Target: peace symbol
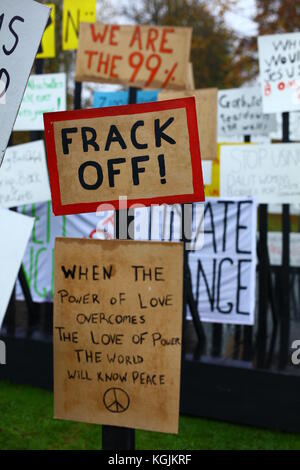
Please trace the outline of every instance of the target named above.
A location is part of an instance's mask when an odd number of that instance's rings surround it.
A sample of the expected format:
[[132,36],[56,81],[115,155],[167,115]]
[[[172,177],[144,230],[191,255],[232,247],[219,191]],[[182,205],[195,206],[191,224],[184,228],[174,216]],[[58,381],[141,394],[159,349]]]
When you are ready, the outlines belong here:
[[107,410],[113,413],[120,413],[124,412],[128,409],[130,402],[129,395],[123,390],[122,389],[113,387],[109,389],[104,393],[103,400],[104,405]]

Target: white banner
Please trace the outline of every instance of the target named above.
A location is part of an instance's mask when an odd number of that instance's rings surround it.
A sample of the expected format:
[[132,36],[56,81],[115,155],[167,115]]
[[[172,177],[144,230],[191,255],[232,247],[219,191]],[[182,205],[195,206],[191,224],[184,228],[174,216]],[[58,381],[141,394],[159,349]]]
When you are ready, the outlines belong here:
[[225,146],[221,146],[220,169],[220,193],[221,197],[247,197],[252,196],[256,198],[259,203],[272,204],[270,203],[291,204],[296,204],[300,202],[300,180],[299,176],[300,166],[300,144],[286,143],[288,144],[268,144]]
[[62,111],[66,110],[66,73],[56,73],[54,74],[31,75],[29,79],[15,124],[14,131],[39,130],[44,130],[43,113],[49,112]]
[[265,113],[286,112],[300,110],[300,76],[299,72],[300,40],[300,32],[282,34],[261,36],[258,39],[259,63],[263,100],[263,110]]
[[3,163],[0,169],[0,207],[8,208],[17,206],[21,204],[29,204],[51,200],[51,196],[48,175],[44,142],[40,140],[34,142],[8,147],[5,156]]

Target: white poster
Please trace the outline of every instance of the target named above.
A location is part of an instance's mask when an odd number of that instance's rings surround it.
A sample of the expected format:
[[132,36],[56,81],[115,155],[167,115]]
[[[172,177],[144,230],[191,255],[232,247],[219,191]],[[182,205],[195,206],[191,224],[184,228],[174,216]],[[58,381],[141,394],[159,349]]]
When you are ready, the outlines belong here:
[[212,161],[210,160],[202,160],[202,164],[203,180],[204,185],[210,185],[212,182]]
[[258,39],[259,62],[260,76],[263,98],[263,113],[286,112],[300,110],[300,71],[299,67],[300,45],[300,32],[282,34],[261,36]]
[[66,73],[56,73],[54,74],[31,75],[28,82],[14,127],[14,131],[39,130],[44,130],[43,113],[49,112],[62,111],[66,110]]
[[0,223],[1,227],[0,234],[0,284],[1,288],[0,303],[0,330],[4,318],[11,295],[20,267],[22,259],[32,230],[34,219],[5,209],[0,209]]
[[0,12],[1,16],[0,29],[0,111],[0,166],[2,161],[19,108],[34,59],[40,43],[50,12],[49,8],[35,1],[29,0],[1,0],[1,7]]
[[272,114],[263,114],[262,105],[262,97],[261,90],[259,86],[252,87],[238,88],[218,91],[218,136],[227,136],[225,137],[252,135],[268,135],[271,131],[276,131],[277,127],[276,116]]
[[252,196],[256,197],[258,202],[268,204],[276,203],[285,204],[296,204],[300,202],[300,144],[286,143],[288,144],[268,144],[225,146],[221,146],[220,169],[220,193],[221,197],[245,197]]
[[51,196],[48,175],[44,143],[42,140],[9,147],[8,147],[5,154],[5,158],[0,169],[0,207],[8,208],[17,206],[21,204],[29,204],[51,200]]
[[[282,266],[282,232],[268,232],[268,248],[269,254],[270,264],[276,266]],[[300,233],[293,233],[293,231],[290,235],[290,266],[298,268],[300,267]]]

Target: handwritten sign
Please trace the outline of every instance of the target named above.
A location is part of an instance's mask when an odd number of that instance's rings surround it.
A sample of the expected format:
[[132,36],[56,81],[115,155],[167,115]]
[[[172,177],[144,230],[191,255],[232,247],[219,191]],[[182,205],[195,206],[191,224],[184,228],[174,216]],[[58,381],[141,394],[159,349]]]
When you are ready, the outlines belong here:
[[44,145],[43,140],[30,143],[8,147],[3,164],[0,169],[0,207],[14,207],[19,205],[47,201],[51,199]]
[[62,111],[66,110],[66,73],[56,73],[54,74],[31,75],[28,82],[15,124],[14,129],[15,131],[38,130],[44,130],[43,115],[46,112]]
[[107,25],[99,23],[95,24],[80,24],[79,44],[76,63],[76,81],[89,81],[105,83],[118,83],[131,86],[146,88],[163,88],[186,89],[188,76],[187,71],[188,67],[191,41],[191,28],[184,28],[147,26]]
[[59,215],[70,213],[90,212],[102,209],[100,203],[112,204],[111,208],[119,208],[119,196],[125,196],[128,200],[128,206],[138,203],[146,205],[168,203],[200,201],[204,199],[203,184],[195,102],[194,98],[183,99],[137,105],[44,114],[46,145],[54,214]]
[[162,100],[195,96],[196,104],[198,126],[198,130],[201,146],[201,158],[204,160],[215,160],[217,157],[217,89],[214,88],[210,89],[203,89],[191,91],[180,91],[180,92],[166,91],[160,92],[157,99]]
[[41,40],[42,35],[50,13],[50,9],[34,1],[28,0],[1,0],[0,43],[0,62],[1,64],[0,75],[0,165],[1,165],[8,142],[18,111],[22,99],[33,62]]
[[76,50],[78,46],[79,27],[81,23],[85,22],[92,23],[96,22],[96,0],[64,0],[63,3],[62,45],[62,50]]
[[222,136],[267,135],[271,132],[277,130],[276,120],[276,116],[271,114],[263,114],[262,107],[262,96],[260,87],[248,87],[246,88],[238,88],[218,91],[218,135]]
[[0,222],[1,226],[0,235],[0,283],[1,287],[0,306],[0,330],[11,295],[18,273],[25,250],[33,227],[34,219],[5,209],[0,209]]
[[37,59],[54,58],[56,53],[55,44],[55,26],[56,28],[55,19],[55,11],[56,6],[52,3],[46,4],[50,9],[51,7],[51,11],[40,45],[36,57]]
[[[93,108],[102,107],[114,106],[127,105],[129,102],[129,90],[120,90],[122,91],[108,92],[94,92],[93,99]],[[158,90],[137,90],[137,103],[140,104],[140,103],[153,102],[157,101],[158,94]]]
[[173,433],[178,433],[181,344],[182,291],[183,279],[183,248],[181,243],[167,243],[62,239],[56,240],[55,253],[54,336],[54,414],[56,418]]
[[252,196],[256,197],[259,203],[272,203],[291,204],[300,202],[300,182],[299,178],[300,160],[300,144],[256,144],[258,145],[222,146],[221,150],[220,173],[220,194],[222,197],[241,196]]
[[[268,248],[270,259],[270,264],[276,266],[282,266],[282,232],[268,232]],[[300,234],[291,232],[290,235],[290,266],[298,268],[300,267]]]
[[263,110],[265,113],[286,112],[300,110],[300,94],[299,71],[300,37],[300,32],[262,36],[258,37],[259,65],[263,98]]
[[186,87],[187,90],[195,90],[195,86],[194,73],[193,66],[192,62],[189,62],[187,72],[188,75]]

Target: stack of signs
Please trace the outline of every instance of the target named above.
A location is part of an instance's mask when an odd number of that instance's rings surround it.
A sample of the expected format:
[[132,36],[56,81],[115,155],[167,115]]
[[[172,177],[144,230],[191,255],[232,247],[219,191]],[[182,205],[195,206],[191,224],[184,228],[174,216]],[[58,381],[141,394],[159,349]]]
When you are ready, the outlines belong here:
[[170,27],[113,25],[80,23],[79,43],[76,64],[76,81],[90,81],[104,83],[115,83],[144,88],[161,88],[186,89],[189,78],[187,71],[188,69],[192,32],[191,28]]
[[43,32],[47,22],[50,13],[50,9],[32,0],[1,0],[1,20],[0,25],[1,37],[0,60],[1,64],[0,75],[0,140],[1,144],[0,151],[0,165],[1,165],[8,142],[17,114],[35,56],[39,46]]
[[193,97],[182,99],[136,105],[44,114],[45,136],[54,215],[87,212],[120,208],[120,196],[124,203],[123,208],[137,203],[144,205],[182,203],[204,200],[204,193],[195,101]]
[[267,135],[271,132],[276,131],[276,115],[263,114],[262,103],[262,97],[260,87],[250,87],[248,88],[238,88],[218,91],[218,135],[227,137],[251,135]]
[[258,38],[259,63],[263,101],[263,109],[264,113],[286,112],[300,110],[299,64],[300,44],[300,32],[262,36]]
[[0,284],[1,288],[0,305],[0,329],[2,324],[16,279],[18,274],[23,256],[33,227],[34,219],[5,209],[0,209],[0,221],[1,225],[0,238]]

